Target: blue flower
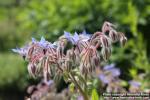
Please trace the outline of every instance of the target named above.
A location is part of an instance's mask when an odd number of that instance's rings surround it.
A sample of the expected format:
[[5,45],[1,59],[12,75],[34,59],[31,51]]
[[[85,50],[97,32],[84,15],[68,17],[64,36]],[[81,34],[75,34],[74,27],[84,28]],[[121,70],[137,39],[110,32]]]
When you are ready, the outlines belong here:
[[112,74],[112,76],[116,77],[120,75],[120,70],[116,68],[110,70]]
[[102,69],[106,70],[109,70],[115,67],[115,64],[109,64],[111,65],[107,65]]
[[36,39],[32,37],[32,43],[37,43],[37,40]]
[[120,70],[117,68],[115,68],[115,64],[109,64],[111,65],[107,65],[103,68],[103,72],[100,74],[99,75],[99,79],[105,84],[107,84],[114,80],[117,81],[116,78],[117,77],[120,75]]
[[19,53],[24,59],[26,55],[28,50],[28,46],[26,46],[22,48],[10,49],[14,52],[17,53]]
[[85,29],[80,35],[80,36],[82,40],[83,41],[87,41],[91,38],[92,34],[87,33]]
[[74,45],[76,45],[79,40],[79,36],[76,31],[73,36],[68,32],[64,31],[64,35],[66,39],[72,43]]
[[73,37],[72,37],[74,41],[74,45],[75,44],[79,41],[79,34],[78,36],[77,32],[75,32]]
[[99,78],[104,84],[108,84],[110,82],[108,78],[105,74],[103,74],[103,73],[99,75]]
[[120,75],[120,70],[117,68],[115,68],[115,64],[109,64],[111,65],[106,65],[103,69],[106,71],[110,72],[112,75],[112,76],[116,77]]
[[38,42],[39,45],[45,49],[51,48],[55,48],[56,45],[49,42],[45,40],[45,39],[42,35],[40,42]]
[[46,47],[46,41],[44,37],[42,36],[40,41],[39,44],[40,46],[45,47]]
[[130,83],[129,84],[134,87],[138,87],[137,88],[141,86],[141,83],[133,80],[128,82]]
[[67,40],[71,42],[72,42],[72,38],[71,40],[72,37],[70,33],[65,31],[64,30],[64,35]]

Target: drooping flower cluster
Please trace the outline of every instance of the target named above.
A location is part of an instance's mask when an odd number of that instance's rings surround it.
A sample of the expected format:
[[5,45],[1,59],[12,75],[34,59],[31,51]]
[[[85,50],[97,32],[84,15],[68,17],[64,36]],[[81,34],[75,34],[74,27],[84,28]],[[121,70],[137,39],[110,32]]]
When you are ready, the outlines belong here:
[[[79,66],[79,68],[82,73],[83,74],[87,74],[94,71],[97,66],[99,66],[102,57],[104,60],[108,60],[111,54],[111,51],[112,43],[119,41],[124,46],[127,40],[126,36],[121,32],[117,32],[114,27],[114,25],[108,22],[105,22],[102,27],[102,31],[95,32],[94,34],[87,34],[85,30],[83,32],[79,34],[76,31],[73,36],[68,32],[65,31],[64,33],[56,42],[52,43],[48,41],[47,42],[43,36],[40,41],[35,40],[37,39],[32,38],[32,42],[22,48],[12,49],[13,51],[18,53],[22,56],[29,62],[28,66],[28,70],[30,74],[34,77],[39,76],[43,76],[45,79],[45,81],[48,81],[50,77],[54,75],[56,73],[60,73],[60,74],[66,71],[70,71],[71,69],[76,68]],[[68,46],[69,42],[73,46],[66,50],[66,46]],[[101,51],[97,51],[99,47]],[[106,32],[110,34],[106,35]]]

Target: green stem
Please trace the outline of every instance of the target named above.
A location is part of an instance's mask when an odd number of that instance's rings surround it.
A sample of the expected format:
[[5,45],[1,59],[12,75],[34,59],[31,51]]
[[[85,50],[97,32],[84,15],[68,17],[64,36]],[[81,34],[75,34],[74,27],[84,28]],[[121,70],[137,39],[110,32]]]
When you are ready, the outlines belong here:
[[70,77],[75,85],[77,86],[84,99],[85,100],[90,100],[88,98],[88,94],[87,96],[86,92],[84,92],[76,80],[72,74],[73,73],[68,74],[70,75]]

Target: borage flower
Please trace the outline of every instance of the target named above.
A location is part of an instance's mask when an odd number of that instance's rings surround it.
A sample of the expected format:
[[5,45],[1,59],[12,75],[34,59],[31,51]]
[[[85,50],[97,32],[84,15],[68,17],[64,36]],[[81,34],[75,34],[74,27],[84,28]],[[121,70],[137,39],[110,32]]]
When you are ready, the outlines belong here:
[[79,36],[76,31],[73,36],[68,32],[64,31],[64,35],[68,41],[72,43],[74,45],[76,45],[79,40]]
[[128,82],[130,83],[129,84],[133,87],[139,88],[141,85],[141,83],[133,80]]
[[104,66],[103,70],[102,71],[99,75],[100,76],[98,76],[101,81],[105,84],[108,84],[112,82],[118,78],[120,74],[120,70],[119,69],[114,67],[115,65],[116,64],[112,64]]
[[81,34],[79,34],[80,39],[83,41],[87,41],[91,39],[92,35],[92,34],[87,33],[85,29]]
[[27,45],[21,48],[12,49],[13,52],[20,54],[23,58],[24,59],[25,59],[29,48],[29,46]]
[[137,81],[133,80],[132,80],[130,81],[129,82],[130,85],[129,90],[131,92],[140,92],[141,90],[141,86],[140,88],[141,84],[141,83]]
[[115,68],[115,64],[109,64],[111,65],[107,65],[102,69],[105,71],[109,73],[112,73],[110,74],[114,77],[116,77],[120,76],[120,70],[117,68]]

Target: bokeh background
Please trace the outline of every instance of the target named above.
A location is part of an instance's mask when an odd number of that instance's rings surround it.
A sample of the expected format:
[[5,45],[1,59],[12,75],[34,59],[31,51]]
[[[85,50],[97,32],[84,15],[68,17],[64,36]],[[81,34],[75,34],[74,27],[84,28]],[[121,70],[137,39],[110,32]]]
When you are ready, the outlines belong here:
[[144,72],[145,76],[142,80],[138,80],[142,83],[142,89],[150,88],[150,30],[150,0],[0,0],[0,100],[19,100],[23,99],[26,94],[26,89],[29,85],[34,83],[35,81],[30,78],[28,74],[25,61],[21,57],[16,54],[12,53],[11,49],[13,48],[22,46],[34,37],[38,39],[43,36],[48,40],[52,42],[58,38],[58,36],[62,35],[64,30],[72,32],[76,31],[81,32],[85,29],[89,34],[101,29],[100,28],[105,20],[113,23],[117,26],[117,29],[124,32],[128,38],[127,44],[123,49],[117,46],[113,47],[113,53],[108,63],[115,63],[121,68],[122,72],[121,77],[127,81],[133,79],[139,79],[139,74]]

